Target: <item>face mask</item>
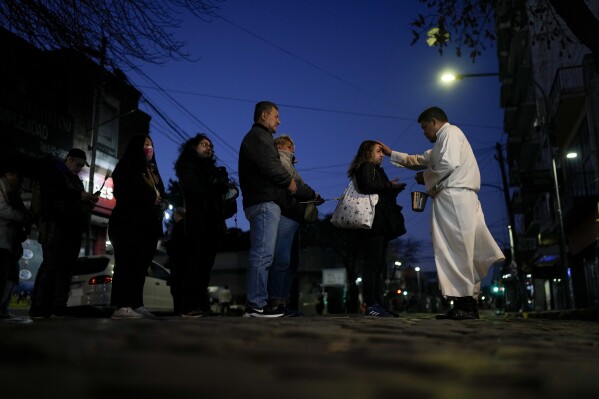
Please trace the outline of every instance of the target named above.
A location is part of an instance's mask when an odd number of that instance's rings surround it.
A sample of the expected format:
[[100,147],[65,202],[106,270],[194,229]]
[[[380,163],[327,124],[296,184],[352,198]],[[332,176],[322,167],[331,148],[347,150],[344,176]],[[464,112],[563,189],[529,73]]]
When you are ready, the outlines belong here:
[[153,147],[144,147],[144,153],[145,155],[147,160],[150,160],[153,156],[154,152]]

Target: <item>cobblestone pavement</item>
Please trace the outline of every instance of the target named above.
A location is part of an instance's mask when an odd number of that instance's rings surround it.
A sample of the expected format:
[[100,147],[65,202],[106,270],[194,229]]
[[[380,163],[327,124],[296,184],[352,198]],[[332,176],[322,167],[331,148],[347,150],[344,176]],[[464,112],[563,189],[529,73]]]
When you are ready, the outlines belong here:
[[397,319],[377,319],[354,315],[337,317],[328,316],[263,320],[235,317],[217,317],[197,319],[162,317],[157,320],[114,320],[103,318],[82,318],[37,320],[30,324],[0,324],[0,372],[2,383],[2,398],[107,398],[273,398],[282,399],[305,398],[490,398],[599,398],[599,323],[591,321],[509,318],[486,314],[481,320],[463,321],[434,320],[430,314],[409,314]]

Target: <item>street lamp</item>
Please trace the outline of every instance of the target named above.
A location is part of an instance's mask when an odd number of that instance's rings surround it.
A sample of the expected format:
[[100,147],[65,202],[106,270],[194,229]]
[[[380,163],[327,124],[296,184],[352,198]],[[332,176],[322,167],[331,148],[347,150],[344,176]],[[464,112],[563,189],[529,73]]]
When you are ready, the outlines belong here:
[[495,72],[484,73],[462,74],[456,74],[452,72],[446,72],[442,74],[441,79],[444,82],[449,83],[454,81],[458,81],[468,77],[482,77],[495,76],[499,76],[499,73]]
[[[543,88],[536,80],[531,77],[530,79],[542,95],[543,104],[545,115],[542,122],[551,158],[551,168],[555,199],[555,208],[558,227],[559,245],[559,252],[564,282],[564,290],[566,298],[566,306],[574,308],[574,301],[572,293],[570,289],[570,284],[569,271],[567,259],[565,235],[563,224],[563,218],[556,162],[556,153],[553,149],[551,138],[551,131],[552,127],[550,115],[550,111],[547,97]],[[566,155],[567,158],[575,158],[578,154],[571,152]]]

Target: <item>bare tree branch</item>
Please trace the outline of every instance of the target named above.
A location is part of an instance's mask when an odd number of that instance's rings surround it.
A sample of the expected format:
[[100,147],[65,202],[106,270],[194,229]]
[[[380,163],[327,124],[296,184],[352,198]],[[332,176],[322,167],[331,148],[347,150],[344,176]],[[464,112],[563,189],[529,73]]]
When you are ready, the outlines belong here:
[[175,38],[172,32],[182,24],[181,14],[186,11],[206,22],[210,21],[218,9],[218,5],[222,0],[2,0],[0,4],[0,26],[20,36],[38,48],[50,50],[68,48],[88,53],[97,57],[103,38],[108,40],[106,57],[108,63],[114,66],[131,65],[135,59],[153,63],[163,63],[170,59],[190,59],[190,55],[183,50],[187,42]]

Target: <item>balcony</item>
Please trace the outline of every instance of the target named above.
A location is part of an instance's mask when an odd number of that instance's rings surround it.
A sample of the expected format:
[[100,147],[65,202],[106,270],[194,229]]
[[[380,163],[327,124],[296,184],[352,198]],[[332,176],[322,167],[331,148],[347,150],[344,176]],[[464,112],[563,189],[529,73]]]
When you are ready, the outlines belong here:
[[571,134],[572,127],[576,125],[580,118],[585,112],[586,97],[584,84],[583,69],[582,65],[574,67],[567,67],[558,69],[548,98],[549,106],[553,116],[553,127],[558,146],[563,147],[568,138]]

